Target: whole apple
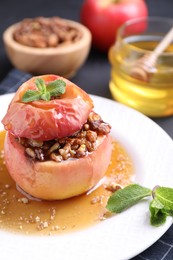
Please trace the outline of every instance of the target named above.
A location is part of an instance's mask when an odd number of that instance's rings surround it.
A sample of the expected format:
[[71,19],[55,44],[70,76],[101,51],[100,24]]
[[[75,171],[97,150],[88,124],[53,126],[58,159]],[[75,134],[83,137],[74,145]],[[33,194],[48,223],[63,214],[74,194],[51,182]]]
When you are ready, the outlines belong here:
[[95,47],[102,51],[107,51],[110,47],[115,41],[116,37],[116,33],[118,29],[122,24],[128,20],[135,18],[144,17],[148,16],[148,9],[146,4],[144,0],[85,0],[82,5],[80,15],[81,22],[91,31],[93,44]]

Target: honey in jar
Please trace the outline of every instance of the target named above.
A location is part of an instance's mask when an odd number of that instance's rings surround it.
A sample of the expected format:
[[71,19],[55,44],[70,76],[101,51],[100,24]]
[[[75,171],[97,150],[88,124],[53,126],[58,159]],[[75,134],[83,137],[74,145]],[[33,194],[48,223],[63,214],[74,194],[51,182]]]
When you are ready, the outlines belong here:
[[163,117],[173,114],[173,43],[170,44],[164,52],[159,56],[155,65],[150,72],[150,77],[149,81],[144,81],[141,79],[135,79],[131,73],[131,70],[137,60],[138,61],[143,56],[152,52],[172,26],[173,22],[171,19],[157,18],[143,18],[128,22],[121,27],[118,32],[116,44],[109,49],[109,59],[112,66],[111,72],[110,89],[112,95],[114,99],[131,107],[151,117]]

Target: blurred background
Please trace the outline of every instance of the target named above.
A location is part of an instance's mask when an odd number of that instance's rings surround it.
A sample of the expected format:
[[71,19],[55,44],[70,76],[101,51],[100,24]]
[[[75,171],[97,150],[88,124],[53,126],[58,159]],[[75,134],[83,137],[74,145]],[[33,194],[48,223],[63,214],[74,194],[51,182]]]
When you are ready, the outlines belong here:
[[[9,71],[13,68],[5,52],[4,46],[2,40],[2,34],[5,29],[12,24],[18,22],[23,19],[27,17],[32,17],[43,16],[47,17],[56,16],[77,21],[80,21],[80,13],[81,7],[84,1],[80,0],[65,0],[61,1],[55,0],[28,0],[30,1],[16,0],[13,1],[9,0],[1,0],[0,5],[0,72],[0,81],[6,76]],[[107,97],[110,97],[110,94],[108,90],[108,83],[110,76],[110,68],[106,53],[102,53],[92,48],[89,56],[86,63],[82,67],[73,79],[74,82],[79,85],[86,90],[93,94],[98,94],[96,90],[99,85],[101,90],[100,95]],[[173,0],[146,0],[150,16],[160,16],[173,18]],[[98,65],[100,69],[98,72],[99,74],[96,78],[94,67]],[[88,72],[91,75],[88,78]],[[87,74],[84,72],[87,71]]]

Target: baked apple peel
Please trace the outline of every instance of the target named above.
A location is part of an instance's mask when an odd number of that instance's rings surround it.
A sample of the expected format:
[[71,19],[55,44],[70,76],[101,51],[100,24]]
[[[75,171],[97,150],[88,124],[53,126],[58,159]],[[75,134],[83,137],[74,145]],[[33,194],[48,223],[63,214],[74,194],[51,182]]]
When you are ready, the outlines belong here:
[[[91,99],[84,91],[74,84],[68,80],[58,76],[54,75],[44,75],[46,76],[35,77],[24,83],[18,90],[9,106],[8,111],[2,122],[4,124],[4,128],[12,133],[17,136],[40,140],[50,140],[55,138],[59,138],[63,137],[68,136],[79,130],[86,121],[90,112],[93,107],[93,103]],[[63,81],[66,85],[65,89],[65,93],[58,98],[49,100],[49,102],[44,100],[35,100],[31,102],[26,103],[22,102],[22,97],[28,90],[33,91],[37,91],[37,87],[34,80],[41,78],[47,84],[54,81],[59,80]]]
[[[38,198],[48,200],[58,200],[65,199],[82,194],[95,186],[104,175],[110,162],[112,146],[109,133],[111,128],[109,124],[105,123],[99,115],[93,111],[93,103],[89,95],[70,81],[55,75],[46,75],[32,78],[21,86],[16,93],[9,106],[7,113],[2,121],[7,132],[4,147],[5,160],[7,168],[11,176],[20,188],[32,196]],[[52,95],[46,92],[55,80],[57,84],[64,82],[65,89],[61,95]],[[23,98],[26,93],[31,90],[31,98],[28,103]],[[39,99],[32,101],[32,93]],[[43,85],[43,89],[38,87],[39,82]]]

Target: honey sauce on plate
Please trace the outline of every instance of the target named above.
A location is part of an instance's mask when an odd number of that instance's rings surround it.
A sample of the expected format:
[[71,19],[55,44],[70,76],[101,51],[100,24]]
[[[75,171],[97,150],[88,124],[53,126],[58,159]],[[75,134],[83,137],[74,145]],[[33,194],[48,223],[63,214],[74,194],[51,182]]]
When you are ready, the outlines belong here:
[[58,201],[45,201],[33,198],[26,194],[18,188],[10,176],[5,166],[3,146],[4,146],[5,130],[0,133],[0,229],[12,232],[19,233],[37,235],[53,235],[62,234],[82,229],[95,224],[105,219],[110,216],[105,207],[108,199],[114,189],[117,189],[130,183],[133,175],[133,166],[132,161],[125,149],[117,141],[113,141],[112,145],[113,147],[111,161],[104,178],[101,180],[100,185],[87,193],[79,196],[64,200]]

